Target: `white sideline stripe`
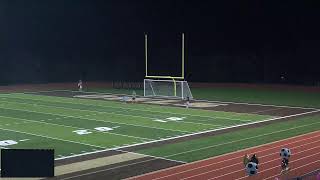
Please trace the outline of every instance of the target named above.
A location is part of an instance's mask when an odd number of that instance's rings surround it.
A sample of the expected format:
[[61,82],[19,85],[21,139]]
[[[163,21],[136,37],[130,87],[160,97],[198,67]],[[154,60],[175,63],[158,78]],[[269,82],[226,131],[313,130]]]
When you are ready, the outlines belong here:
[[[89,106],[94,107],[94,106],[101,107],[106,107],[116,109],[120,109],[137,111],[141,111],[154,113],[158,113],[162,116],[169,114],[182,116],[185,115],[192,117],[196,117],[207,118],[215,120],[220,119],[225,119],[233,121],[237,121],[248,122],[255,121],[253,120],[249,120],[234,118],[225,117],[217,116],[210,116],[200,115],[186,114],[188,113],[183,114],[179,113],[167,112],[156,111],[152,110],[152,111],[144,109],[129,108],[123,107],[116,107],[105,105],[97,105],[80,103],[60,101],[58,100],[50,100],[40,99],[32,99],[28,97],[23,98],[21,97],[8,97],[10,98],[25,99],[29,99],[37,101],[46,102],[52,102],[68,104],[72,104]],[[124,116],[128,116],[145,118],[149,118],[154,119],[154,118],[143,116],[131,115],[119,114],[122,111],[117,110],[119,113],[111,112],[96,111],[88,110],[84,110],[87,111],[96,112],[100,113],[109,114],[114,114]],[[251,115],[253,114],[245,113],[239,113],[233,112],[231,113],[235,115],[229,115],[230,117],[238,115],[243,115],[245,114],[253,116]],[[51,107],[63,108],[65,107],[55,106],[49,106]],[[218,111],[214,111],[210,110],[212,112],[216,112]],[[11,102],[13,101],[4,101],[7,102]],[[196,120],[199,121],[205,121],[203,120]],[[49,105],[41,105],[43,106],[47,106]],[[15,103],[20,103],[18,102],[13,102]],[[69,108],[71,109],[75,109],[75,108]],[[77,110],[82,110],[80,109],[76,109]],[[262,115],[257,115],[260,116],[264,116]]]
[[[209,149],[210,148],[219,146],[228,144],[232,144],[233,143],[242,141],[252,139],[259,137],[262,137],[268,135],[275,134],[277,133],[286,131],[299,128],[302,127],[308,126],[312,124],[316,124],[320,123],[320,122],[314,122],[316,123],[312,123],[304,125],[291,128],[283,130],[276,131],[269,133],[264,134],[256,136],[254,136],[247,138],[241,139],[236,141],[232,141],[216,145],[203,147],[204,148],[195,149],[175,154],[174,155],[174,156],[188,153],[205,149]],[[168,157],[172,157],[173,155],[168,155],[170,156],[165,156]],[[259,122],[264,122],[269,120],[264,120],[266,121],[261,121]],[[278,118],[281,119],[286,117],[280,117],[282,118]],[[242,126],[246,125],[248,124],[244,124]],[[217,131],[215,130],[210,130],[213,131]],[[274,120],[276,119],[272,119],[270,120]],[[224,128],[227,129],[229,128]],[[258,121],[257,123],[259,123]],[[255,124],[254,122],[253,124]],[[238,125],[237,127],[239,127]],[[232,128],[231,126],[230,128]]]
[[[214,165],[222,163],[236,159],[241,159],[242,156],[238,156],[238,157],[231,158],[229,159],[216,162],[201,166],[195,168],[191,168],[183,171],[178,171],[180,172],[170,174],[166,176],[163,176],[159,178],[155,178],[158,179],[160,179],[176,175],[195,170],[200,169]],[[297,141],[292,142],[280,145],[281,146],[276,146],[259,151],[255,152],[256,154],[259,153],[273,149],[285,146],[309,139],[312,139],[320,136],[320,135],[316,135],[318,136],[315,136]],[[237,165],[241,165],[242,163],[243,162],[239,162],[228,166],[210,171],[211,172],[217,171],[223,169]],[[292,148],[290,148],[291,150],[300,147],[318,142],[320,141],[320,140],[316,141],[313,141],[309,143],[297,146],[295,146]],[[190,163],[188,163],[188,165],[201,162],[204,161],[206,161],[210,159],[214,159],[218,157],[218,156],[215,157],[206,159]],[[278,152],[274,152],[276,153],[272,153],[265,155],[261,156],[260,158],[266,157],[270,156],[274,154],[278,154]],[[222,155],[224,156],[230,154],[238,153],[236,152],[238,151]],[[271,142],[273,143],[263,144],[265,145],[277,143],[278,142]],[[259,147],[260,146],[256,146],[249,149],[254,149]],[[151,172],[150,174],[161,171],[163,170],[158,170],[160,171]],[[164,171],[168,170],[169,169],[164,169]],[[287,140],[292,138],[287,138],[289,139],[284,139]],[[242,150],[240,151],[244,151],[246,150]],[[135,176],[138,177],[140,176]],[[298,137],[297,135],[296,137]],[[262,144],[261,146],[263,146]],[[144,175],[146,175],[145,173]],[[142,174],[141,176],[143,176]]]
[[[128,146],[124,146],[116,148],[108,149],[97,151],[90,152],[88,153],[78,154],[71,156],[67,156],[63,158],[57,158],[60,159],[65,159],[69,158],[82,156],[85,155],[92,154],[100,152],[103,152],[111,150],[116,150],[121,148],[134,147],[134,146],[148,144],[158,142],[175,139],[183,137],[186,137],[195,135],[202,134],[210,132],[214,132],[216,131],[223,130],[231,128],[239,127],[247,125],[256,124],[263,122],[266,122],[275,120],[282,119],[286,118],[299,116],[307,114],[315,113],[320,111],[320,108],[319,110],[311,111],[297,114],[286,116],[273,118],[265,120],[248,123],[244,124],[227,127],[221,128],[216,129],[207,131],[200,132],[179,136],[168,138],[157,140],[146,142],[134,144]],[[295,127],[294,129],[296,129]]]
[[[78,175],[65,178],[61,179],[64,180],[76,178],[83,176],[94,174],[102,172],[111,170],[115,169],[129,166],[138,164],[146,162],[149,162],[157,159],[149,159],[151,160],[147,160],[135,163],[127,164],[121,166],[105,169],[100,170],[87,173]],[[144,175],[147,175],[145,174],[141,175],[128,178],[126,179],[131,179],[136,177],[140,177]],[[165,168],[167,169],[159,170],[160,171],[162,171],[168,169],[172,169],[170,168]],[[152,172],[151,173],[147,173],[147,174],[151,174]],[[154,171],[157,172],[158,172],[158,171]]]
[[21,139],[23,140],[18,140],[21,142],[27,141],[31,139]]
[[[241,170],[232,171],[234,172],[227,173],[223,175],[218,176],[213,178],[210,178],[210,180],[219,178],[232,174],[242,171],[243,171],[243,168],[239,169]],[[207,174],[212,172],[214,171],[208,171],[206,172],[184,178],[182,179],[188,179],[193,177],[200,176],[204,174]],[[320,152],[318,153],[317,153],[307,156],[302,157],[304,158],[300,158],[290,162],[291,163],[295,162],[299,160],[314,156],[315,155],[320,154]],[[306,150],[300,151],[299,153],[295,153],[298,154],[317,148],[319,148],[320,146],[316,146],[318,147],[314,147]],[[267,161],[260,164],[265,164],[275,161],[279,161],[279,159],[275,159],[268,161]],[[269,168],[265,170],[257,172],[260,173],[279,167],[277,166],[275,167]],[[237,180],[245,178],[247,178],[247,176],[243,176],[243,177],[236,179]]]
[[105,149],[106,147],[99,146],[90,144],[84,143],[68,140],[63,139],[59,138],[58,138],[47,136],[31,133],[22,131],[14,130],[2,128],[0,126],[0,130],[9,131],[18,133],[31,135],[45,138],[49,139],[60,140],[58,141],[63,141],[71,143],[79,144],[89,146],[98,148],[102,148]]
[[161,157],[150,155],[140,153],[128,151],[124,151],[124,150],[119,149],[115,151],[117,151],[126,153],[130,153],[139,155],[148,156],[153,158],[166,160],[169,161],[179,162],[183,164],[185,164],[188,162],[176,160],[168,159],[164,157]]
[[[307,156],[302,157],[304,158],[300,158],[290,162],[292,165],[293,162],[297,162],[297,161],[305,159],[316,155],[320,154],[320,152]],[[268,171],[276,168],[280,166],[276,166],[276,167],[269,168],[262,171],[260,171],[260,173]],[[243,177],[236,179],[238,180],[243,179],[247,177],[245,176]],[[308,164],[312,164],[316,162],[320,162],[320,160],[318,160],[316,161]],[[276,161],[274,160],[270,161],[267,162],[269,162]],[[211,179],[215,179],[216,177],[215,178],[211,178]],[[318,157],[317,155],[316,157]]]
[[[256,136],[253,136],[249,138],[244,138],[239,140],[226,142],[226,143],[217,144],[217,145],[208,146],[200,148],[187,151],[184,151],[180,153],[178,153],[171,155],[165,156],[168,157],[176,156],[178,155],[185,154],[197,151],[202,151],[200,150],[208,149],[224,145],[231,144],[238,142],[244,141],[247,140],[254,139],[259,137],[263,137],[263,136],[275,134],[286,131],[299,128],[302,127],[308,126],[312,124],[316,124],[320,123],[320,122],[315,122],[317,123],[306,124],[308,125],[298,126],[296,127],[283,130],[276,131],[271,133],[268,133]],[[240,151],[244,150],[243,148],[242,150],[238,150]],[[264,143],[263,145],[265,145]],[[237,152],[236,150],[235,152]]]
[[[316,160],[318,161],[311,162],[307,164],[300,166],[296,168],[291,169],[288,171],[291,171],[302,168],[303,167],[308,166],[312,164],[320,162],[320,160]],[[276,178],[275,177],[279,175],[275,175],[276,176],[272,176],[264,179]],[[312,171],[310,172],[315,172],[319,171],[319,169],[317,170]],[[309,172],[305,174],[311,173]],[[278,174],[280,175],[282,174]]]
[[[224,101],[212,100],[198,99],[194,99],[195,101],[204,102],[215,102],[222,103],[237,104],[254,105],[264,106],[277,107],[294,108],[306,109],[313,110],[317,110],[317,108],[307,107],[294,106],[282,105],[273,105],[269,104],[251,103],[242,102]],[[53,90],[41,91],[25,92],[27,93],[31,93],[48,92],[64,91],[71,92],[78,92],[80,91],[66,90],[61,89],[63,90]],[[124,94],[110,93],[106,93],[91,91],[87,91],[84,93],[90,93],[110,95],[127,95],[129,94]],[[22,94],[20,93],[14,93],[17,94]],[[13,93],[8,93],[11,94],[15,94]],[[143,97],[142,95],[141,97]]]
[[8,109],[20,111],[32,112],[41,114],[45,114],[57,116],[61,116],[65,118],[69,117],[70,118],[75,118],[87,120],[92,121],[105,122],[116,124],[120,124],[130,126],[142,127],[146,128],[157,129],[171,131],[178,132],[191,133],[191,131],[185,131],[169,129],[164,128],[160,128],[152,126],[147,126],[131,124],[118,122],[111,121],[97,120],[99,119],[90,118],[82,116],[78,116],[66,115],[57,114],[45,112],[34,111],[28,110],[19,109],[3,107],[0,106],[0,108],[4,109]]
[[[149,144],[159,142],[176,139],[184,137],[188,137],[190,136],[202,134],[216,131],[223,130],[235,127],[240,127],[249,124],[243,124],[245,125],[240,125],[223,128],[206,131],[189,134],[179,136],[168,138],[146,142],[134,144],[128,146],[124,146],[116,148],[110,149],[109,150],[115,150],[132,147],[136,146],[141,145]],[[91,154],[108,151],[108,150],[99,150],[101,151],[90,152],[88,153],[78,154],[74,156],[68,156],[61,159],[64,159],[81,156]],[[317,123],[312,123],[307,125],[299,126],[292,128],[287,129],[279,131],[278,132],[282,132],[307,126],[320,123],[320,122],[315,122]],[[264,136],[266,135],[275,134],[276,132],[272,132],[274,133],[270,133],[264,134]],[[308,114],[320,111],[320,110],[312,112],[307,112]],[[306,113],[300,113],[302,114],[294,115],[296,116],[303,115]],[[252,124],[261,123],[259,122],[253,122],[255,123],[251,123],[248,125]],[[265,121],[261,121],[261,122],[270,121],[270,120],[263,120]],[[242,141],[246,139],[248,139],[249,138],[244,138]],[[278,117],[281,118],[287,118],[285,117]],[[256,137],[253,137],[249,139],[252,139]],[[166,158],[168,157],[172,157],[170,156],[166,156]],[[238,142],[236,141],[235,141],[231,143]],[[277,119],[273,119],[271,120],[276,120]],[[219,144],[222,145],[224,144]],[[173,156],[176,154],[172,155]],[[261,136],[263,136],[262,134]],[[259,135],[258,137],[260,137]]]
[[[88,128],[78,127],[72,126],[59,124],[51,123],[40,121],[31,120],[22,118],[11,117],[5,116],[0,115],[0,117],[8,118],[11,119],[22,120],[36,123],[45,124],[56,126],[67,127],[65,128],[81,129],[86,129]],[[105,132],[94,130],[93,128],[92,130],[90,129],[92,131],[101,133],[117,135],[131,138],[145,140],[154,140],[152,139],[139,137],[126,135],[122,134],[108,132],[104,131]]]
[[282,105],[276,105],[266,104],[254,103],[238,102],[226,101],[210,100],[200,99],[195,101],[206,102],[212,102],[221,103],[238,104],[250,105],[265,106],[273,107],[286,108],[301,109],[312,110],[318,110],[320,109],[309,107],[294,106]]
[[[248,120],[235,118],[231,118],[218,116],[213,116],[197,115],[185,113],[184,114],[180,113],[168,112],[164,112],[151,110],[131,108],[123,107],[115,107],[107,105],[98,105],[88,104],[73,102],[68,102],[56,100],[46,100],[42,98],[41,97],[42,95],[32,94],[31,95],[40,97],[40,98],[41,99],[33,99],[29,97],[9,97],[10,98],[25,99],[23,100],[28,99],[45,102],[53,102],[69,104],[73,104],[90,106],[107,107],[116,109],[120,109],[137,111],[141,111],[158,113],[163,114],[182,115],[180,116],[188,115],[186,116],[196,117],[209,118],[214,120],[219,119],[226,119],[236,121],[242,121],[246,122],[251,121],[253,120]],[[242,113],[232,112],[233,115],[229,115],[230,117],[238,115],[244,115],[244,114],[253,116],[249,113]],[[201,111],[217,112],[219,111],[205,110],[201,109]],[[17,94],[25,95],[29,95],[31,94],[26,94],[16,93]],[[6,97],[8,98],[8,96],[0,96],[1,97]],[[191,111],[195,109],[190,109]],[[102,112],[100,111],[95,111],[98,112]],[[59,97],[57,98],[61,98],[63,97]],[[67,98],[69,97],[65,97],[63,98]],[[154,108],[150,108],[148,109],[152,109]],[[200,110],[198,109],[197,109],[198,111]],[[108,112],[103,112],[106,113]],[[264,115],[259,115],[262,116]],[[144,117],[147,118],[149,117]]]

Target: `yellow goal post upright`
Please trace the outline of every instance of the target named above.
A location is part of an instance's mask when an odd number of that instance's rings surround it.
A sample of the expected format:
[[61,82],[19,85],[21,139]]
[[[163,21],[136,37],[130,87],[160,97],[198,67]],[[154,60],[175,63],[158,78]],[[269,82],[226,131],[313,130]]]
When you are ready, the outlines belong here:
[[144,91],[144,96],[153,96],[173,98],[180,98],[184,99],[188,97],[189,99],[193,99],[188,82],[184,80],[185,78],[184,74],[185,72],[185,37],[183,32],[182,35],[182,41],[181,60],[181,76],[161,75],[150,75],[148,69],[148,36],[149,35],[145,34],[145,68]]

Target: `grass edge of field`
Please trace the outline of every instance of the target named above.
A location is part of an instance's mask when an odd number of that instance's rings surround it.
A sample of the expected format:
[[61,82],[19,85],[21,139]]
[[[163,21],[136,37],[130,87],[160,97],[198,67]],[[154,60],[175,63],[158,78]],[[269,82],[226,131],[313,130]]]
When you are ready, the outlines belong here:
[[[165,144],[160,146],[143,149],[134,151],[138,153],[160,157],[187,162],[191,162],[196,161],[237,151],[244,149],[269,143],[315,131],[320,130],[320,121],[316,122],[320,117],[319,113],[318,114],[305,117],[297,118],[293,120],[282,122],[277,122],[259,127],[255,127],[217,135],[206,137],[202,137],[186,141],[169,144]],[[271,136],[264,137],[264,136],[257,137],[254,141],[241,141],[241,137],[243,139],[248,135],[255,134],[259,134],[256,132],[260,132],[264,134],[268,134],[273,132],[276,130],[282,130],[291,128],[296,126],[296,129],[289,130],[282,133],[276,133]],[[231,141],[240,141],[238,142],[225,145],[221,146],[218,144],[225,144],[226,140]],[[317,123],[317,126],[313,125]]]

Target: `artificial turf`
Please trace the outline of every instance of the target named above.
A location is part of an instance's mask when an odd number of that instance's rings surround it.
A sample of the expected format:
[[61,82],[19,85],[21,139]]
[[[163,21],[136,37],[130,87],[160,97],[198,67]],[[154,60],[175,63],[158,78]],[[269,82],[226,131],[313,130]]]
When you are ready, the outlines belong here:
[[[43,148],[46,144],[48,148],[56,148],[56,158],[82,153],[105,149],[120,147],[169,138],[174,138],[178,136],[223,128],[231,126],[254,122],[271,118],[271,116],[238,113],[211,111],[170,107],[141,104],[135,104],[112,101],[91,100],[87,99],[59,97],[16,93],[10,94],[0,94],[0,148],[15,148],[19,147],[30,148]],[[13,140],[19,143],[8,146],[1,145],[1,141]],[[112,131],[100,131],[95,128],[103,127],[112,128]],[[183,117],[183,119],[178,121],[166,119],[172,117]],[[90,133],[81,135],[76,132],[80,130]],[[167,122],[158,122],[157,119],[167,120]],[[76,149],[70,148],[70,146],[77,147]],[[13,136],[17,133],[17,137]]]
[[[320,108],[320,92],[308,92],[296,90],[289,90],[269,89],[242,87],[225,87],[203,88],[194,88],[190,87],[194,98],[199,99],[218,101],[223,101],[251,103],[255,103],[277,105],[297,106],[302,107],[311,107]],[[133,90],[129,89],[97,88],[91,88],[88,90],[93,91],[110,93],[127,94],[132,94]],[[143,95],[143,90],[139,89],[134,89],[138,95]]]
[[139,153],[145,154],[177,160],[181,161],[190,162],[207,158],[227,153],[268,143],[275,141],[284,139],[303,134],[310,132],[320,130],[320,114],[316,115],[300,118],[291,121],[274,123],[266,126],[235,131],[230,133],[196,139],[188,141],[171,144],[164,145],[157,147],[136,151]]

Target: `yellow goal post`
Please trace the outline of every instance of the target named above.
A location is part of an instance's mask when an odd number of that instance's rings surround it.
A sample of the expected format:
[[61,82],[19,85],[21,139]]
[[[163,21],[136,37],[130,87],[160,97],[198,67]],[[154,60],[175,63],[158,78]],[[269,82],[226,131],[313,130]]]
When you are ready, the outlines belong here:
[[174,76],[166,75],[168,76],[158,75],[150,75],[148,69],[148,36],[149,35],[145,34],[145,69],[144,90],[144,96],[155,96],[187,99],[185,98],[193,99],[192,94],[189,86],[187,81],[184,80],[185,75],[185,36],[183,32],[182,35],[182,39],[181,62],[181,76]]

